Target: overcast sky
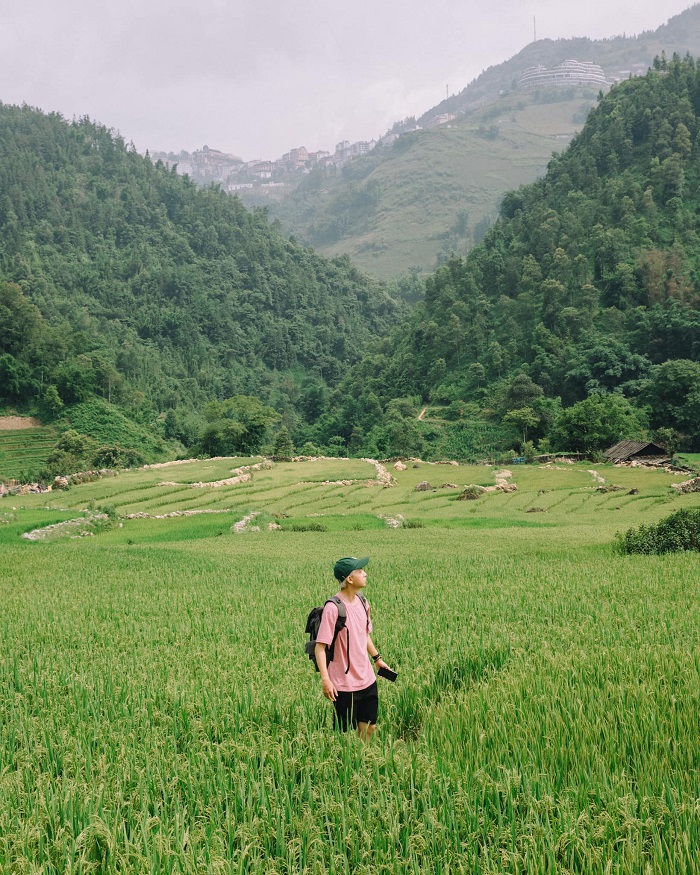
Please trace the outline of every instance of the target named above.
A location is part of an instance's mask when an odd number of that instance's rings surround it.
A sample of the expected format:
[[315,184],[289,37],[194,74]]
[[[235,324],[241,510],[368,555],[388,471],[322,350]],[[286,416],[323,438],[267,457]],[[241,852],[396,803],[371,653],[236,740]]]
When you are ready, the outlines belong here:
[[539,38],[606,37],[624,33],[631,35],[655,28],[693,4],[690,0],[502,0],[493,3],[482,0],[298,0],[61,0],[0,0],[0,101],[7,103],[26,103],[71,117],[87,115],[117,130],[140,150],[193,150],[205,144],[245,158],[275,158],[295,146],[333,151],[337,141],[369,139],[382,135],[396,120],[426,111],[450,93],[458,92],[483,70],[514,55],[533,39],[533,17]]

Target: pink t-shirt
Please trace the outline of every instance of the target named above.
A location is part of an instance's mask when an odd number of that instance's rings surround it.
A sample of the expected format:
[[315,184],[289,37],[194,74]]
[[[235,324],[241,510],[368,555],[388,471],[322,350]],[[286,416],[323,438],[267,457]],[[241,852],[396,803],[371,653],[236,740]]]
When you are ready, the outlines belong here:
[[[347,618],[345,627],[340,631],[335,644],[333,661],[328,664],[329,678],[337,690],[353,692],[365,689],[376,680],[367,652],[367,636],[372,632],[372,626],[368,602],[366,611],[358,595],[351,604],[340,591],[337,595],[345,603]],[[333,639],[338,610],[336,603],[328,602],[325,606],[317,637],[318,642],[330,645]],[[350,668],[347,674],[348,665],[348,639]]]

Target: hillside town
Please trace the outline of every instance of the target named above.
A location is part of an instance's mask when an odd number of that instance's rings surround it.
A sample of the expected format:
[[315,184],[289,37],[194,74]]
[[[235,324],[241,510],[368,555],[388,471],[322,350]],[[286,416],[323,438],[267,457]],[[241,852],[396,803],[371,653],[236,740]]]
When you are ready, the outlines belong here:
[[[399,123],[379,139],[352,142],[345,140],[338,143],[333,153],[326,151],[310,151],[304,146],[292,149],[276,160],[255,159],[247,162],[238,156],[205,146],[191,153],[151,152],[152,161],[160,160],[175,168],[178,174],[187,175],[200,186],[218,183],[228,192],[235,193],[254,188],[270,189],[281,188],[298,181],[299,176],[306,174],[317,168],[341,168],[354,159],[367,154],[378,147],[390,146],[403,132],[422,129],[414,124]],[[433,118],[426,128],[436,127],[453,121],[456,115],[449,113],[441,113]]]
[[388,145],[396,138],[396,134],[388,134],[379,140],[351,142],[346,140],[337,144],[334,153],[322,150],[310,151],[304,146],[292,149],[276,160],[255,159],[247,162],[238,156],[211,148],[206,145],[200,150],[192,152],[169,153],[157,152],[150,156],[155,160],[162,160],[170,166],[175,166],[180,175],[186,174],[197,183],[203,185],[218,183],[227,191],[234,193],[255,187],[269,188],[282,187],[289,182],[290,178],[309,173],[314,168],[342,167],[354,158],[368,153],[379,144]]

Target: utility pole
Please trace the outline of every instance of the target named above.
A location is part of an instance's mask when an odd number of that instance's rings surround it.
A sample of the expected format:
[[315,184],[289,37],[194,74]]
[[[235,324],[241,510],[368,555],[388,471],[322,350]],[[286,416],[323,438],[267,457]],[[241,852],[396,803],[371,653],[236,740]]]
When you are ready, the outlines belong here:
[[536,18],[537,17],[533,16],[533,20],[534,38],[534,42],[538,41],[537,40],[536,27]]
[[449,85],[446,85],[446,99],[449,99]]

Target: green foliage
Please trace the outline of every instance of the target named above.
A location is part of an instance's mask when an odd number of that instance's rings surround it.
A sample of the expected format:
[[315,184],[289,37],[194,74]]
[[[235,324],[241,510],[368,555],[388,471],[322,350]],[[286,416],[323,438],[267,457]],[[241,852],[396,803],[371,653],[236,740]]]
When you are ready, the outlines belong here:
[[402,526],[404,528],[411,529],[424,528],[425,525],[423,521],[419,519],[404,519]]
[[104,446],[97,449],[92,458],[93,465],[97,468],[107,468],[112,469],[137,467],[143,465],[145,461],[144,457],[134,449],[127,449],[117,446]]
[[[285,412],[294,425],[319,412],[295,407],[298,386],[309,376],[322,392],[337,381],[367,343],[394,323],[398,309],[381,284],[365,278],[344,257],[329,261],[279,235],[262,210],[248,212],[237,199],[215,189],[199,190],[187,179],[142,156],[111,131],[85,118],[68,123],[57,114],[45,115],[28,107],[0,106],[0,403],[58,416],[62,405],[83,404],[96,397],[117,405],[151,430],[157,415],[177,410],[176,422],[168,421],[168,439],[194,441],[200,426],[188,424],[184,411],[200,409],[209,399],[251,394]],[[100,437],[106,444],[128,446],[124,440]]]
[[680,359],[673,361],[668,361],[654,368],[643,392],[643,396],[649,403],[653,412],[651,423],[659,428],[669,429],[700,439],[700,361]]
[[286,426],[282,426],[275,438],[273,449],[273,457],[277,459],[288,461],[294,456],[295,450],[294,446]]
[[539,423],[540,418],[536,412],[530,407],[522,407],[507,412],[503,418],[503,422],[511,423],[522,430],[523,438],[523,444],[527,443],[527,437],[528,429],[535,426]]
[[220,402],[211,402],[205,407],[204,414],[207,423],[201,435],[198,448],[204,453],[214,456],[219,455],[241,455],[257,453],[265,442],[270,426],[279,419],[279,414],[273,409],[251,396],[238,395]]
[[164,442],[153,435],[153,431],[147,427],[141,426],[124,415],[119,409],[105,401],[95,398],[87,402],[72,407],[65,412],[65,419],[72,428],[83,436],[87,435],[100,445],[123,448],[127,450],[133,450],[150,462],[162,456],[166,448]]
[[700,551],[700,508],[679,510],[655,524],[631,528],[618,536],[617,544],[620,551],[627,554],[663,554],[682,551]]
[[[465,399],[480,406],[479,420],[512,422],[520,431],[521,441],[548,439],[555,448],[592,452],[624,437],[642,436],[647,425],[670,428],[683,435],[685,448],[700,447],[700,301],[697,278],[700,274],[700,179],[697,157],[700,147],[700,76],[694,59],[674,57],[666,68],[616,85],[588,116],[585,127],[563,154],[552,157],[545,178],[511,193],[504,200],[499,221],[464,259],[450,258],[426,283],[425,296],[402,327],[345,377],[334,397],[335,423],[352,420],[358,398],[372,391],[387,418],[393,398],[412,396],[446,405]],[[460,416],[457,405],[446,413],[451,420]]]
[[44,391],[40,401],[40,410],[47,419],[51,420],[58,416],[64,408],[64,404],[57,390],[56,386],[50,384]]
[[677,451],[681,437],[679,433],[670,428],[663,427],[657,429],[654,433],[654,442],[662,446],[667,452],[669,456],[673,457]]
[[308,441],[303,444],[300,450],[300,454],[304,456],[317,457],[319,454],[319,450],[316,445]]
[[315,522],[308,522],[304,523],[294,522],[289,525],[289,530],[296,532],[325,532],[328,530],[326,526],[321,523]]
[[561,411],[556,420],[550,434],[551,440],[556,449],[587,453],[602,450],[624,439],[640,438],[644,436],[645,426],[643,413],[635,408],[622,395],[593,395]]
[[46,460],[45,471],[49,476],[64,475],[85,470],[92,467],[92,460],[96,447],[96,442],[92,438],[73,429],[68,429],[60,438]]

